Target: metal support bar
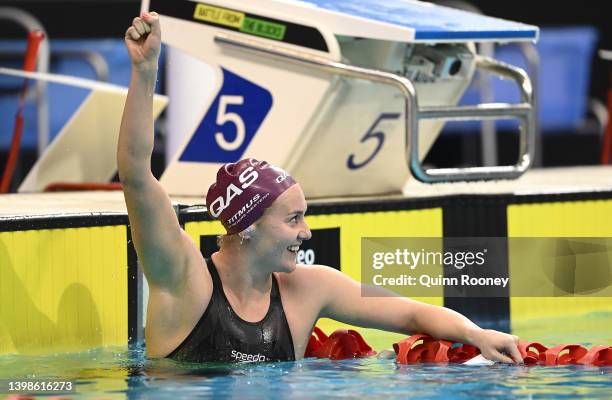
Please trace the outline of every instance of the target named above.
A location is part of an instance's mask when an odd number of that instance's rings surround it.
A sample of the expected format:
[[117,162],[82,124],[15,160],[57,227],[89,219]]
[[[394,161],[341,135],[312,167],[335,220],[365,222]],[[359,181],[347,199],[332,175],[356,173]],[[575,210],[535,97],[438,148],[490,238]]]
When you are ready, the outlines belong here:
[[499,119],[500,113],[507,117],[523,118],[530,112],[531,108],[526,104],[519,104],[515,105],[504,103],[490,103],[480,105],[456,107],[423,107],[419,112],[419,119],[426,119],[464,120],[472,120],[476,117],[480,119]]
[[[481,157],[484,166],[494,166],[498,164],[496,125],[494,121],[483,121],[480,134],[481,138]],[[476,84],[480,93],[480,102],[486,103],[495,101],[494,92],[490,78],[486,73],[480,73],[476,79]],[[484,42],[478,46],[480,55],[487,57],[494,58],[494,43]]]
[[[533,92],[529,78],[525,72],[515,67],[484,56],[476,56],[476,64],[477,68],[514,80],[519,87],[522,103],[514,104],[487,103],[474,106],[446,107],[429,107],[419,111],[418,119],[432,118],[450,120],[454,119],[469,120],[491,120],[513,118],[519,119],[521,123],[519,139],[519,158],[516,164],[512,166],[491,166],[477,167],[432,169],[424,170],[418,157],[418,145],[410,149],[411,154],[409,158],[412,173],[418,179],[424,182],[439,182],[465,180],[515,179],[524,173],[531,165],[535,142],[535,137],[533,99]],[[417,144],[418,136],[412,141]]]
[[542,167],[543,157],[542,134],[538,116],[539,102],[539,85],[540,59],[538,51],[533,43],[520,43],[519,47],[528,65],[528,75],[531,81],[533,89],[533,99],[532,103],[534,118],[534,143],[533,165],[536,167]]
[[[217,32],[214,39],[216,43],[256,52],[266,56],[274,56],[290,62],[339,75],[379,82],[397,87],[405,97],[405,116],[406,136],[405,149],[406,159],[413,176],[419,180],[428,183],[471,180],[513,179],[518,177],[528,169],[532,160],[534,140],[533,91],[527,74],[520,69],[487,57],[476,56],[477,67],[515,81],[521,92],[522,103],[512,105],[506,104],[486,103],[475,106],[453,107],[427,107],[419,110],[417,95],[414,84],[406,77],[392,73],[349,65],[277,45],[223,32]],[[476,167],[467,168],[423,169],[418,152],[418,123],[420,119],[467,119],[471,120],[490,119],[506,119],[510,117],[521,119],[520,147],[519,160],[515,166]]]

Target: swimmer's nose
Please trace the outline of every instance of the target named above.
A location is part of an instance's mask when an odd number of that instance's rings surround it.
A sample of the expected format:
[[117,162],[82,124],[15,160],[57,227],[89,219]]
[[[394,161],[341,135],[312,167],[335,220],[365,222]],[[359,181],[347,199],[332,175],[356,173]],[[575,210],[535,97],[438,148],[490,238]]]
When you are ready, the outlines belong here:
[[310,240],[312,236],[312,235],[311,231],[308,225],[304,222],[303,225],[304,225],[301,231],[300,232],[299,238],[302,240]]

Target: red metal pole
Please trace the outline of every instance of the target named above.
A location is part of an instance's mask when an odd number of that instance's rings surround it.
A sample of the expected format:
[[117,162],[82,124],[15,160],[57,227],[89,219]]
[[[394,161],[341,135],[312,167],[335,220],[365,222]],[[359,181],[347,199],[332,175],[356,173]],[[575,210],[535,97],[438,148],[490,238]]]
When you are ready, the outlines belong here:
[[[0,193],[8,193],[11,181],[19,154],[21,139],[23,132],[23,111],[25,104],[25,100],[27,93],[28,79],[25,79],[20,95],[18,108],[15,119],[15,124],[12,141],[3,175],[0,184]],[[27,45],[23,69],[27,72],[33,72],[36,66],[36,62],[39,46],[44,38],[44,34],[40,31],[33,31],[28,33]]]

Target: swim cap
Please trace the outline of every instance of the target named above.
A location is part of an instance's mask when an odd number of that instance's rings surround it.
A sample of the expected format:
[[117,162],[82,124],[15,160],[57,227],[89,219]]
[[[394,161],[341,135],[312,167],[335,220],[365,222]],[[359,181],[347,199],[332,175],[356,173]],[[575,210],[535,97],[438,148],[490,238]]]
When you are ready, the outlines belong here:
[[255,159],[250,158],[241,160],[235,163],[229,163],[222,166],[217,173],[216,182],[211,185],[206,196],[206,201],[209,214],[214,218],[220,220],[229,235],[234,234],[242,231],[258,220],[277,197],[290,187],[296,183],[294,179],[286,173],[283,169]]

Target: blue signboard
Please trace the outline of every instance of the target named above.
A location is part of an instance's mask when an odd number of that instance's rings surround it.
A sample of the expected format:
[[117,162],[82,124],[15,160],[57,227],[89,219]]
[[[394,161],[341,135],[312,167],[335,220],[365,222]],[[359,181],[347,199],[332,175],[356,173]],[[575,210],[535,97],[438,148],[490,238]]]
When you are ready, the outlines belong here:
[[184,162],[209,162],[222,163],[239,161],[252,140],[272,106],[272,96],[269,91],[223,68],[223,84],[215,99],[178,160]]
[[537,39],[538,31],[537,27],[473,13],[423,2],[404,0],[301,0],[301,1],[318,7],[327,10],[403,27],[415,29],[415,40],[502,40]]

